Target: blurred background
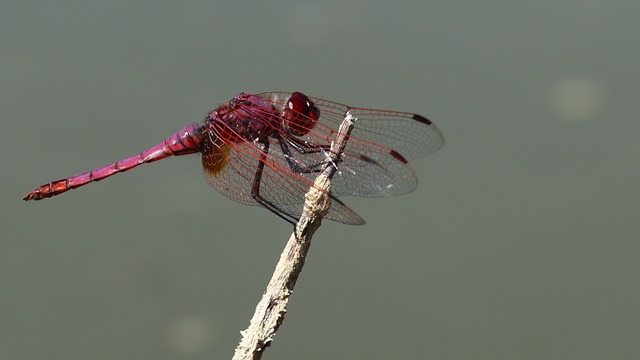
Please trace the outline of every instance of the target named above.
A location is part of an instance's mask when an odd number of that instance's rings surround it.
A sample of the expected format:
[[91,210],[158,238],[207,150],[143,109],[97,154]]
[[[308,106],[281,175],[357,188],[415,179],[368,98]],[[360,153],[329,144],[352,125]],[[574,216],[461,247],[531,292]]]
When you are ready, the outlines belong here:
[[36,186],[114,162],[149,148],[184,126],[202,121],[206,113],[240,92],[298,91],[354,105],[416,112],[432,119],[446,136],[442,151],[413,163],[421,183],[411,195],[384,199],[343,198],[369,222],[357,228],[326,221],[317,233],[284,323],[263,359],[636,359],[640,351],[640,104],[639,2],[635,1],[411,1],[403,2],[343,0],[322,2],[279,1],[189,2],[159,1],[3,1],[0,17],[0,113],[2,154],[0,224],[0,359],[230,359],[290,234],[291,226],[263,209],[236,204],[211,189],[201,175],[199,156],[170,158],[42,202],[23,203],[21,197]]

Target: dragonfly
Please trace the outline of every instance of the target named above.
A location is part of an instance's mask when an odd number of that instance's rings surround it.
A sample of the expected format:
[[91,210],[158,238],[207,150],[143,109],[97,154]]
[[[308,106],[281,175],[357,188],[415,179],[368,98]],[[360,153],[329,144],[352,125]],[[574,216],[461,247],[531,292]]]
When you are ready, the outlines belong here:
[[348,113],[358,120],[338,161],[329,165],[338,167],[329,195],[333,202],[325,218],[338,222],[355,225],[365,224],[364,220],[339,198],[345,196],[382,197],[399,195],[413,191],[417,186],[417,176],[408,161],[436,152],[444,145],[442,132],[429,119],[414,113],[354,107],[320,98],[308,96],[300,92],[267,92],[257,94],[240,93],[208,114],[201,124],[186,126],[158,144],[138,154],[106,166],[39,186],[23,197],[24,201],[49,198],[128,170],[143,164],[157,161],[168,157],[200,153],[204,176],[209,185],[222,194],[239,203],[263,207],[290,223],[295,224],[302,213],[305,193],[313,186],[313,180],[331,160],[328,155],[340,124]]

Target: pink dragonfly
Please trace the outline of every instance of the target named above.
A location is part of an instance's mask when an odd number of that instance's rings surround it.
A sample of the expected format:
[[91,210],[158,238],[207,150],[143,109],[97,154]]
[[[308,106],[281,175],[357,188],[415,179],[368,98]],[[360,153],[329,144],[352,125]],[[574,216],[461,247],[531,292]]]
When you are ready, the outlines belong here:
[[331,191],[332,205],[326,218],[348,224],[364,224],[364,220],[337,197],[344,195],[379,197],[408,193],[417,187],[416,175],[407,160],[431,154],[441,148],[444,142],[442,134],[432,122],[420,115],[404,112],[358,108],[318,98],[308,97],[301,93],[268,92],[254,95],[241,93],[208,114],[202,124],[187,126],[160,143],[136,155],[101,168],[42,185],[25,195],[23,200],[39,200],[51,197],[138,166],[172,156],[201,153],[205,178],[212,187],[231,199],[244,204],[262,206],[290,223],[295,223],[301,214],[305,194],[313,184],[313,180],[326,164],[331,142],[347,112],[358,119],[352,132],[335,175]]

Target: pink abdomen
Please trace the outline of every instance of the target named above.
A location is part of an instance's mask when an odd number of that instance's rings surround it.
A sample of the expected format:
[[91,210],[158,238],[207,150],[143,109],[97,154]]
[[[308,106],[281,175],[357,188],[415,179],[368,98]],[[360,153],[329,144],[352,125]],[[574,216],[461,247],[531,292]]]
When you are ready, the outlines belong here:
[[39,200],[57,195],[84,185],[91,182],[98,181],[118,173],[123,172],[142,164],[152,162],[163,159],[169,156],[178,156],[200,152],[201,147],[202,125],[197,126],[193,125],[184,128],[162,142],[134,156],[100,168],[91,171],[48,183],[40,186],[24,196],[22,200]]

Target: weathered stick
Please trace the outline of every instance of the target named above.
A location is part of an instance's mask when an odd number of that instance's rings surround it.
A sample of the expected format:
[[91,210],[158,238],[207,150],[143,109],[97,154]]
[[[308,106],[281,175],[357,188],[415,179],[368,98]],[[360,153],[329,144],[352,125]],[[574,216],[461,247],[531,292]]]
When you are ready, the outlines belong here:
[[331,179],[337,170],[335,166],[343,152],[356,119],[347,114],[337,133],[336,140],[332,145],[327,164],[306,195],[303,213],[282,253],[271,279],[258,305],[247,329],[241,332],[242,338],[235,351],[233,360],[253,360],[260,359],[266,347],[270,345],[276,332],[283,321],[289,299],[304,264],[305,258],[309,250],[312,236],[320,225],[323,217],[327,214],[330,204],[329,194],[331,185]]

